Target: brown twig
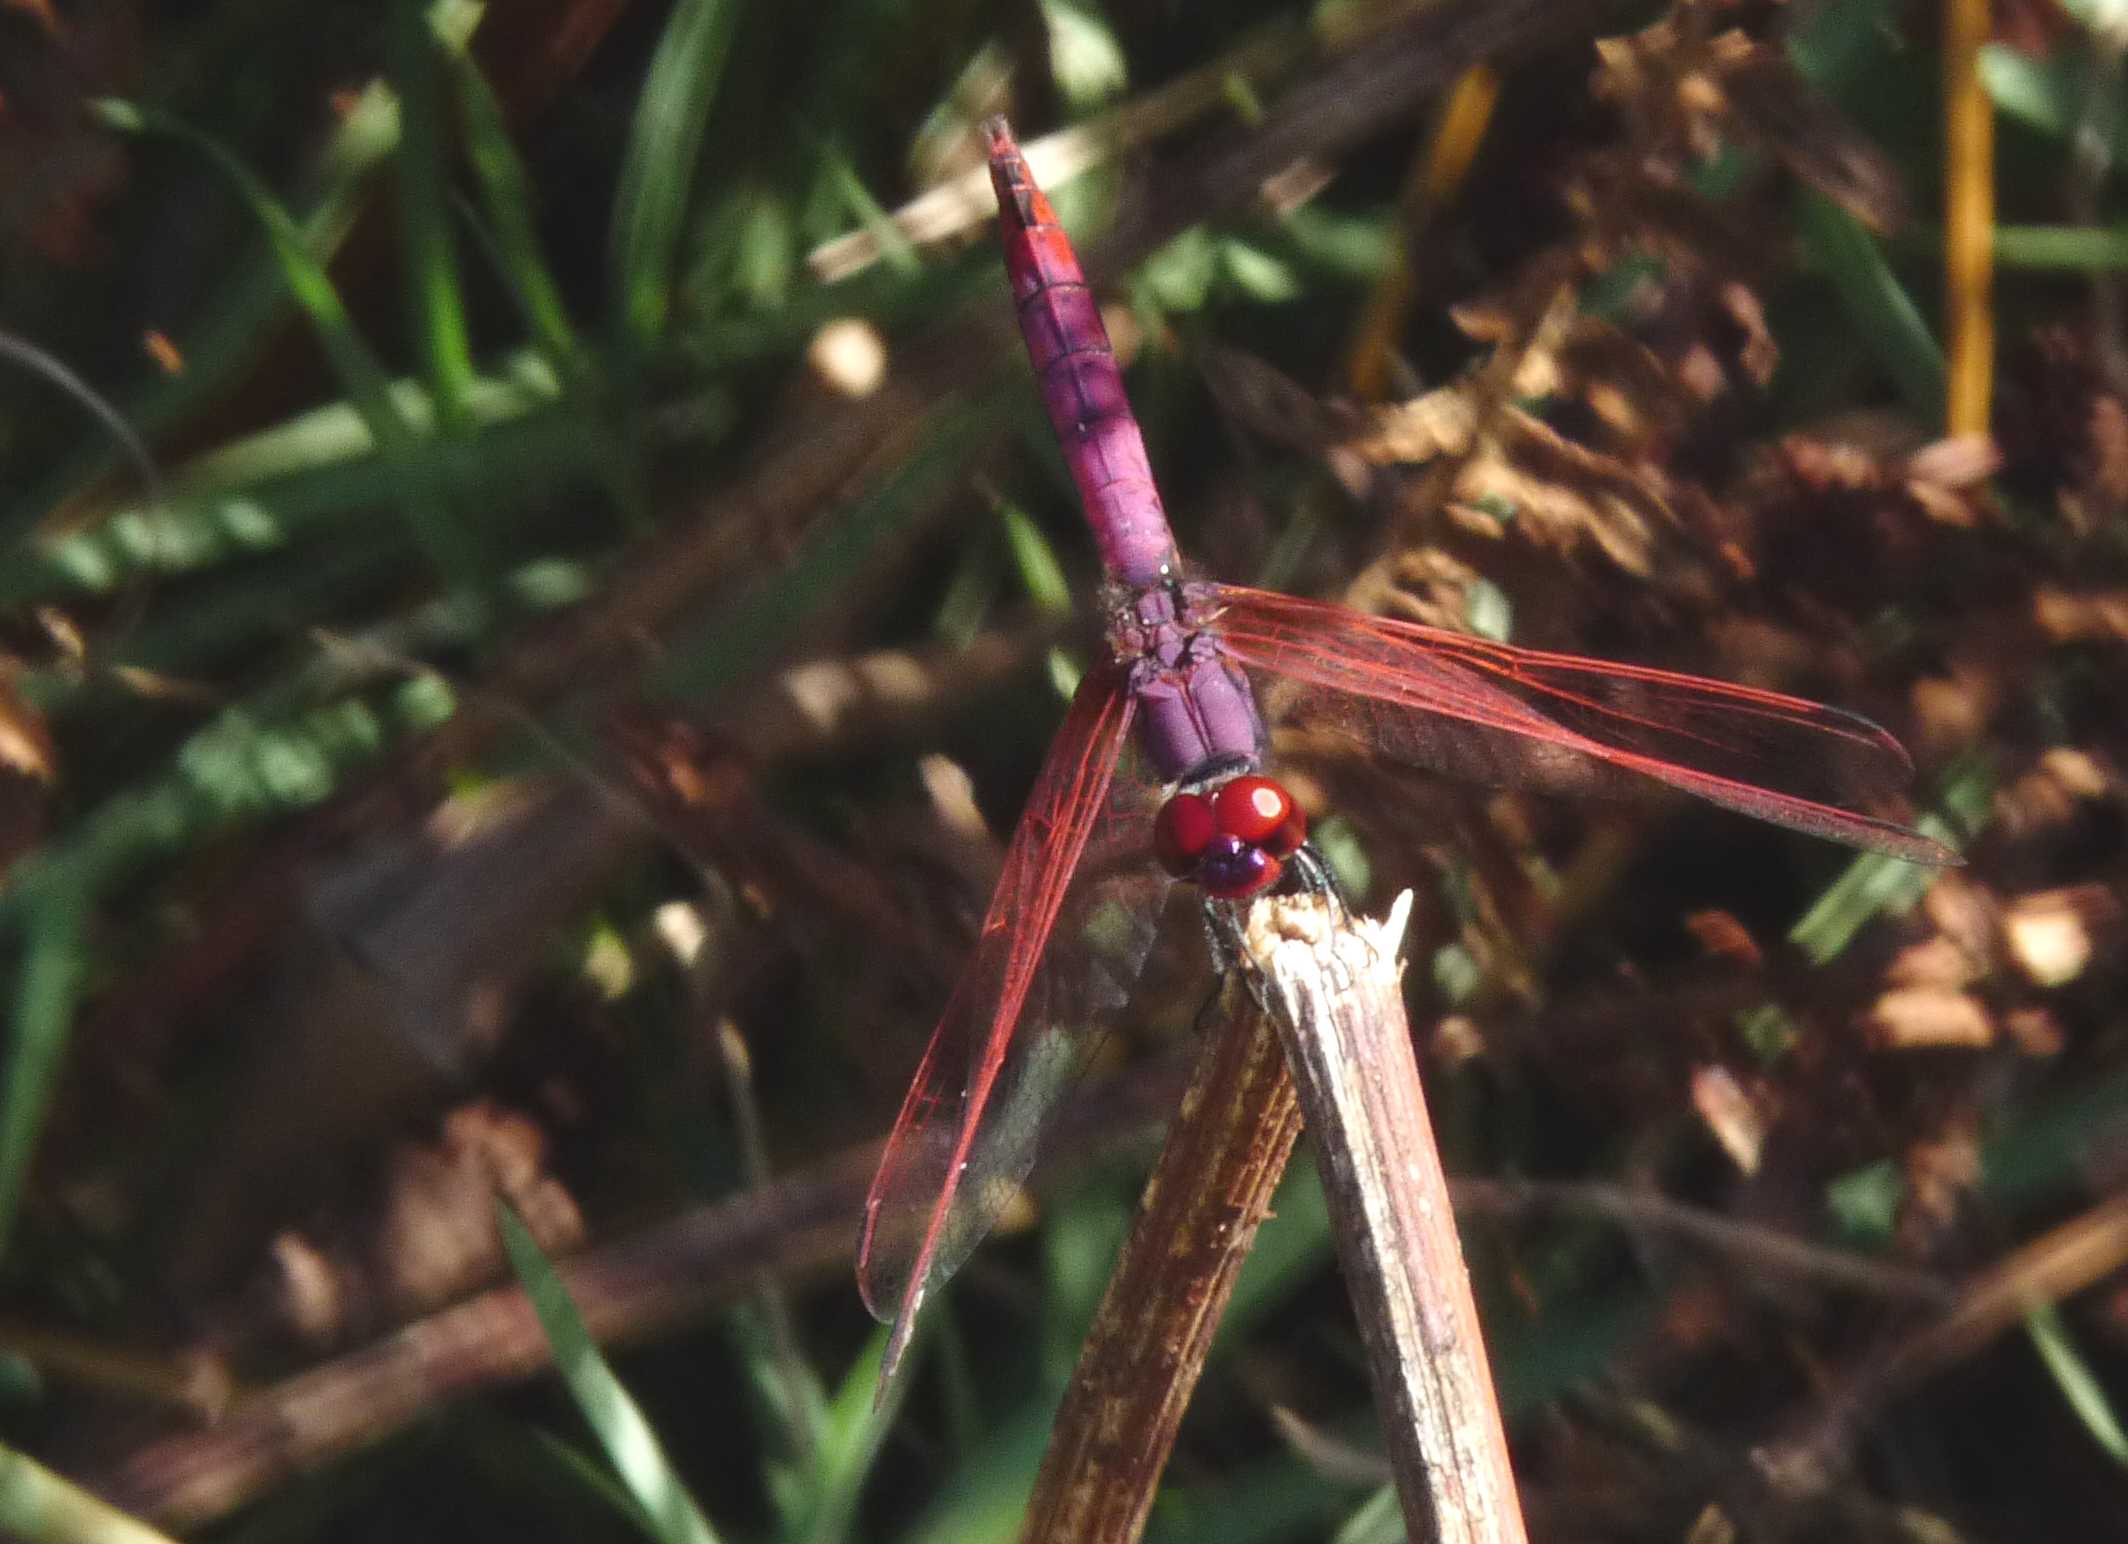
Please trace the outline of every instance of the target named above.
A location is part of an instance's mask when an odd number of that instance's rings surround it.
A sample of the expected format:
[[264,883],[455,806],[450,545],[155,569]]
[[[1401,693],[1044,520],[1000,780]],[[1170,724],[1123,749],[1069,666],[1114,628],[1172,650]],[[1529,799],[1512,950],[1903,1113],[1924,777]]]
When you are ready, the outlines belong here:
[[[86,1485],[130,1511],[170,1527],[192,1528],[225,1516],[288,1478],[377,1442],[453,1400],[537,1373],[549,1363],[548,1345],[519,1289],[498,1286],[341,1357],[239,1398],[215,1425],[152,1439],[105,1466],[88,1465]],[[558,1262],[563,1281],[600,1344],[639,1342],[666,1334],[756,1290],[764,1272],[784,1280],[848,1266],[857,1217],[879,1150],[871,1144],[846,1151],[762,1189],[730,1197]],[[1182,1068],[1171,1062],[1079,1101],[1067,1115],[1056,1146],[1074,1162],[1131,1143],[1175,1105]]]
[[[541,1370],[549,1361],[548,1344],[524,1295],[516,1287],[497,1287],[239,1402],[218,1425],[152,1441],[88,1480],[89,1487],[131,1512],[183,1530],[225,1515],[294,1475],[377,1440],[456,1397]],[[824,1268],[848,1258],[854,1217],[873,1154],[856,1151],[829,1167],[686,1214],[663,1226],[559,1263],[562,1278],[594,1337],[603,1343],[668,1329],[757,1289],[763,1270],[783,1274]]]
[[1636,1233],[1662,1234],[1692,1243],[1753,1270],[1890,1300],[1945,1306],[1957,1298],[1956,1285],[1933,1273],[1821,1245],[1766,1227],[1738,1221],[1652,1192],[1603,1183],[1558,1183],[1456,1179],[1450,1186],[1458,1213],[1502,1215],[1541,1209],[1576,1213],[1608,1220]]
[[1813,1411],[1805,1424],[1760,1449],[1754,1458],[1761,1471],[1788,1494],[1808,1495],[1824,1490],[1845,1466],[1858,1430],[1892,1398],[1948,1365],[1970,1357],[2038,1308],[2056,1303],[2106,1277],[2128,1261],[2128,1195],[2117,1195],[2026,1245],[1978,1275],[1964,1287],[1955,1306],[1934,1321],[1889,1346]]
[[1384,924],[1342,922],[1324,899],[1301,895],[1260,901],[1247,918],[1247,949],[1277,1021],[1323,1171],[1338,1252],[1371,1364],[1376,1398],[1409,1537],[1453,1544],[1522,1544],[1526,1536],[1472,1293],[1420,1084],[1402,997],[1397,953],[1410,900],[1402,897]]
[[1301,1129],[1294,1089],[1269,1017],[1230,976],[1222,1027],[1209,1037],[1079,1359],[1037,1479],[1021,1539],[1029,1542],[1134,1540],[1140,1537],[1178,1428],[1231,1291]]

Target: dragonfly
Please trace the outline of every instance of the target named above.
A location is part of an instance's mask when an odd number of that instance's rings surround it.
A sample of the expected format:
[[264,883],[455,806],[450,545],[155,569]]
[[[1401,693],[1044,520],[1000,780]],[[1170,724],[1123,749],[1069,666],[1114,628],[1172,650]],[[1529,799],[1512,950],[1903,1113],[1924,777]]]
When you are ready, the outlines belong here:
[[1310,709],[1394,760],[1466,780],[1560,794],[1619,797],[1662,784],[1762,821],[1929,866],[1957,863],[1954,852],[1922,833],[1861,811],[1910,782],[1913,764],[1890,733],[1854,713],[1785,694],[1650,668],[1523,648],[1284,594],[1214,582],[1182,564],[1098,307],[1069,242],[1002,118],[984,125],[1009,287],[1038,387],[1101,554],[1106,650],[1080,681],[1016,826],[976,942],[904,1103],[865,1203],[858,1284],[873,1315],[891,1324],[881,1388],[904,1356],[922,1306],[987,1233],[1031,1170],[1044,1121],[1129,999],[1172,884],[1192,882],[1214,909],[1323,877],[1299,804],[1265,769],[1267,738],[1251,679],[1260,673],[1298,682]]

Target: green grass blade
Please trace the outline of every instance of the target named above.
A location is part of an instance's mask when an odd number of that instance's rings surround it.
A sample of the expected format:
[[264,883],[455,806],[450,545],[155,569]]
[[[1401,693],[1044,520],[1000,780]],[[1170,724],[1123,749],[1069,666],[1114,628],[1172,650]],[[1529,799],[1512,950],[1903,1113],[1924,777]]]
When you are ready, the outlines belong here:
[[2061,1391],[2074,1414],[2094,1440],[2116,1463],[2128,1466],[2128,1438],[2104,1388],[2070,1334],[2057,1306],[2051,1303],[2031,1309],[2026,1318],[2026,1329],[2049,1373]]
[[443,126],[443,86],[437,38],[428,20],[428,0],[393,0],[388,31],[394,82],[401,105],[401,133],[396,159],[403,248],[408,275],[412,330],[437,407],[439,425],[449,434],[464,427],[464,401],[476,375],[451,226],[446,141]]
[[456,83],[471,165],[503,279],[511,289],[537,344],[563,369],[589,368],[558,284],[543,255],[536,234],[531,183],[508,129],[501,107],[475,61],[463,55],[455,61]]
[[1817,263],[1833,285],[1864,346],[1877,360],[1913,412],[1931,425],[1941,421],[1944,395],[1944,364],[1941,351],[1920,311],[1892,271],[1876,239],[1857,221],[1825,197],[1807,191],[1798,198],[1798,225]]
[[833,1544],[850,1537],[857,1503],[906,1390],[908,1380],[900,1380],[883,1407],[875,1408],[875,1395],[889,1330],[883,1326],[876,1330],[847,1373],[827,1409],[816,1451],[810,1508],[786,1536],[795,1544]]
[[0,1535],[32,1544],[175,1544],[169,1537],[85,1491],[21,1453],[0,1446]]
[[637,1406],[605,1362],[555,1270],[512,1209],[498,1201],[497,1220],[511,1264],[532,1305],[551,1348],[559,1374],[623,1482],[644,1513],[650,1533],[667,1544],[715,1544],[717,1536],[670,1465],[657,1438]]
[[[123,411],[143,435],[151,437],[225,394],[272,334],[271,323],[287,301],[281,269],[270,250],[247,253],[221,288],[199,308],[198,317],[176,330],[186,369],[176,378],[164,378],[128,398]],[[299,226],[299,240],[316,261],[324,261],[340,246],[360,205],[364,178],[396,146],[399,129],[396,99],[381,84],[372,84],[343,115],[322,157],[321,192]],[[30,487],[9,505],[2,530],[12,534],[37,521],[98,471],[108,457],[100,444],[89,453],[69,458],[49,477]]]
[[[1790,929],[1789,938],[1814,964],[1823,965],[1838,956],[1869,921],[1884,910],[1900,914],[1919,900],[1933,882],[1937,871],[1879,853],[1860,853]],[[1926,815],[1916,824],[1919,830],[1955,848],[1984,825],[1994,786],[1993,771],[1982,758],[1968,758],[1946,770],[1940,802],[1945,815]]]
[[739,15],[738,0],[679,0],[660,40],[643,89],[623,166],[613,222],[614,320],[622,347],[639,352],[661,334],[669,311],[682,226],[706,126]]
[[395,464],[405,480],[402,494],[417,538],[450,581],[471,587],[479,585],[482,571],[471,536],[449,512],[439,494],[437,465],[423,454],[423,441],[391,399],[391,376],[361,336],[323,264],[311,253],[296,222],[254,173],[215,138],[170,115],[114,99],[102,99],[94,109],[103,122],[119,131],[166,136],[196,148],[228,179],[264,229],[289,290],[308,317],[330,363],[380,451]]
[[4,1252],[11,1235],[58,1075],[85,973],[85,900],[75,872],[60,863],[41,867],[24,892],[26,917],[23,960],[19,969],[12,1033],[6,1056],[4,1102],[0,1102],[0,1252]]
[[1074,610],[1074,601],[1060,560],[1044,532],[1021,507],[1009,501],[1002,502],[999,513],[1005,528],[1008,551],[1028,596],[1038,610],[1048,615],[1068,615]]
[[983,406],[952,405],[936,413],[922,435],[922,445],[878,486],[810,533],[796,556],[780,573],[724,606],[705,632],[673,644],[667,664],[653,675],[647,690],[660,699],[682,698],[702,707],[764,665],[806,632],[812,618],[856,581],[881,548],[897,540],[942,489],[963,476],[976,447],[994,435],[994,415]]
[[2000,226],[1994,231],[1993,244],[1997,262],[2007,268],[2085,272],[2113,271],[2128,268],[2128,227]]

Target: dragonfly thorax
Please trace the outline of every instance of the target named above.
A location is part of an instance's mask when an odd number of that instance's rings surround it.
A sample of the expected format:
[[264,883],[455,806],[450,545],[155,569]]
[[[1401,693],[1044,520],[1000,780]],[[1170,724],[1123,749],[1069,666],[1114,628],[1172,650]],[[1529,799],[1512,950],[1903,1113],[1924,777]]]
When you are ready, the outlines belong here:
[[1154,843],[1157,856],[1170,873],[1193,882],[1215,899],[1238,900],[1260,894],[1279,882],[1287,860],[1306,842],[1306,819],[1288,791],[1273,779],[1252,773],[1234,776],[1211,791],[1179,791],[1168,799],[1155,818]]

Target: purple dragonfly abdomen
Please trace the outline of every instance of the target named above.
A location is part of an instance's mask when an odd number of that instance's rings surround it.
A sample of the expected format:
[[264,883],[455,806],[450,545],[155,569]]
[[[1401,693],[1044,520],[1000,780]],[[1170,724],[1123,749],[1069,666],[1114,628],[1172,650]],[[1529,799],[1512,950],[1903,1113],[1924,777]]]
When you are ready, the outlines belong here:
[[1110,341],[1083,273],[1045,195],[1037,187],[1001,119],[988,127],[991,174],[1001,212],[1005,263],[1019,321],[1050,421],[1091,523],[1107,570],[1120,582],[1133,588],[1157,583],[1175,570],[1175,547]]

